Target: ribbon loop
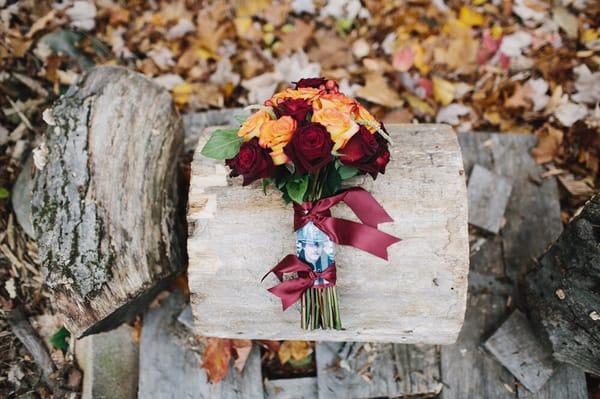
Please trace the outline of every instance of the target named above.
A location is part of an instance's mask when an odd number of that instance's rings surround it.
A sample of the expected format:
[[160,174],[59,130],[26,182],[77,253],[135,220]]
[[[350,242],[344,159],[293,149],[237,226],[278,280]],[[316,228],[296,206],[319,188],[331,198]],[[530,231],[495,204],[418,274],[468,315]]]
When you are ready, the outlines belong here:
[[[387,248],[401,239],[381,231],[377,229],[378,224],[393,221],[391,217],[369,192],[359,187],[355,187],[330,197],[324,198],[315,202],[306,202],[302,204],[294,204],[294,230],[297,230],[310,222],[330,237],[332,241],[342,245],[349,245],[365,251],[388,261]],[[344,202],[356,215],[362,223],[357,223],[349,220],[332,217],[330,208],[340,202]]]
[[[298,301],[305,291],[312,287],[317,279],[322,278],[327,282],[320,287],[334,286],[336,282],[336,268],[334,263],[322,272],[316,272],[312,270],[311,266],[296,256],[292,254],[288,255],[266,274],[261,281],[271,272],[275,274],[281,283],[267,290],[280,298],[282,302],[282,306],[284,311]],[[283,281],[284,274],[297,272],[297,277]]]

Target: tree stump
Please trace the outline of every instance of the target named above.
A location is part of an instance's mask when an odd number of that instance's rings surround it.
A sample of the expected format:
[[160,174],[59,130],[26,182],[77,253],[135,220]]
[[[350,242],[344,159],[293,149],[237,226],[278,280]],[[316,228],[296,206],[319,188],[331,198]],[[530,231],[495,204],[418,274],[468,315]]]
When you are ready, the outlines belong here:
[[598,289],[600,285],[600,196],[597,195],[587,203],[579,215],[568,224],[559,238],[539,260],[540,268],[527,277],[527,298],[532,318],[544,338],[548,339],[553,349],[553,355],[557,360],[572,364],[588,372],[600,375],[600,293]]
[[160,282],[184,268],[184,222],[178,213],[178,160],[182,152],[184,136],[182,121],[172,102],[170,94],[140,74],[118,67],[96,67],[69,89],[44,116],[48,126],[46,141],[48,150],[46,166],[36,175],[32,211],[32,217],[38,240],[40,255],[46,282],[52,292],[54,304],[63,315],[66,326],[76,337],[110,329],[138,312],[160,287]]
[[[242,188],[241,181],[230,179],[223,163],[201,156],[200,151],[210,135],[208,129],[200,136],[192,167],[188,211],[188,244],[189,262],[188,273],[193,314],[199,335],[256,339],[285,339],[448,344],[455,341],[463,322],[466,303],[469,250],[467,226],[467,195],[461,154],[456,135],[450,127],[442,125],[389,125],[388,129],[393,138],[392,159],[384,175],[374,180],[359,175],[348,182],[348,186],[360,186],[371,192],[395,221],[381,224],[380,229],[401,238],[401,242],[389,247],[389,263],[352,247],[336,246],[337,284],[344,330],[302,330],[297,305],[282,313],[280,300],[266,290],[276,282],[274,278],[261,283],[261,277],[282,258],[295,250],[292,207],[283,203],[279,191],[272,189],[265,195],[259,184]],[[338,205],[332,208],[333,216],[357,220],[346,206]]]

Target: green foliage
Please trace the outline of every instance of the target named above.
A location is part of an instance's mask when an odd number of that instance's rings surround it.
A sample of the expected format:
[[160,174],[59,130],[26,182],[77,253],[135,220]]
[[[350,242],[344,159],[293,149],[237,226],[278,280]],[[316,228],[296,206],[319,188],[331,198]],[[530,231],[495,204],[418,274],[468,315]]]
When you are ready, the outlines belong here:
[[68,341],[67,341],[70,336],[69,331],[65,327],[61,327],[58,331],[54,333],[50,339],[50,344],[55,348],[60,349],[63,351],[67,351],[68,347]]
[[308,189],[309,177],[308,175],[303,175],[303,176],[288,180],[285,186],[287,194],[290,198],[292,200],[297,203],[301,203],[304,202],[304,197]]
[[10,191],[7,189],[3,187],[0,187],[0,200],[9,198],[10,196]]
[[238,129],[221,129],[215,131],[202,149],[201,154],[207,157],[220,160],[230,159],[236,156],[239,151],[243,138],[237,136]]
[[340,163],[337,168],[337,172],[338,172],[341,179],[344,180],[348,179],[357,175],[358,174],[358,170],[356,168],[342,164]]

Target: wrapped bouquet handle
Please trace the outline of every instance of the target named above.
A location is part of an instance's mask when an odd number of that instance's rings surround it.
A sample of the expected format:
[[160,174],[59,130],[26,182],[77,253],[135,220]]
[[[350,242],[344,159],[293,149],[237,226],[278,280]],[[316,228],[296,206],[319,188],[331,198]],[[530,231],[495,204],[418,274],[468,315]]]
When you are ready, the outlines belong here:
[[[387,247],[400,241],[400,239],[377,229],[378,224],[394,221],[370,193],[360,187],[354,187],[329,197],[313,202],[307,202],[300,204],[294,204],[294,230],[298,230],[310,222],[330,237],[336,244],[347,245],[363,250],[388,261]],[[356,215],[362,222],[362,224],[348,220],[332,217],[330,208],[340,202],[344,202]]]

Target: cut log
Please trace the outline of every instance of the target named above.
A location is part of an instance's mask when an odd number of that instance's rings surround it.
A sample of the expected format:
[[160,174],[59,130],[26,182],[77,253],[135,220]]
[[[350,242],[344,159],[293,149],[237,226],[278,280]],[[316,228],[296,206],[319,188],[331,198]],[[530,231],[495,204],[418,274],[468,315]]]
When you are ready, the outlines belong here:
[[67,327],[76,337],[111,329],[138,312],[160,287],[159,283],[184,267],[184,220],[177,214],[178,198],[178,160],[183,148],[183,124],[173,104],[169,93],[139,74],[120,67],[99,67],[93,69],[60,97],[45,118],[49,125],[46,140],[48,150],[46,166],[36,175],[32,208],[32,219],[36,231],[45,280],[52,293],[55,305],[62,314]]
[[[256,339],[287,339],[447,344],[454,342],[462,324],[465,310],[468,266],[467,195],[461,155],[456,136],[450,127],[439,125],[389,125],[393,137],[392,158],[385,175],[374,181],[363,176],[356,178],[347,185],[364,187],[381,203],[396,222],[379,225],[381,229],[404,240],[390,247],[390,258],[387,262],[351,247],[337,246],[338,288],[344,330],[303,330],[300,326],[299,307],[282,312],[280,301],[266,290],[274,284],[274,279],[261,283],[261,277],[287,254],[293,253],[295,246],[292,224],[293,210],[284,204],[278,191],[272,190],[265,196],[259,184],[242,188],[241,181],[229,179],[224,163],[203,157],[199,153],[211,132],[205,131],[200,137],[192,167],[188,211],[188,253],[190,258],[188,271],[193,314],[199,335]],[[339,205],[332,210],[335,216],[357,220],[346,207]]]
[[553,355],[557,360],[572,364],[588,372],[600,375],[600,293],[598,289],[600,285],[600,196],[597,196],[587,203],[579,215],[567,225],[561,236],[539,260],[540,268],[527,277],[527,298],[531,316],[541,336],[548,339],[553,349]]

